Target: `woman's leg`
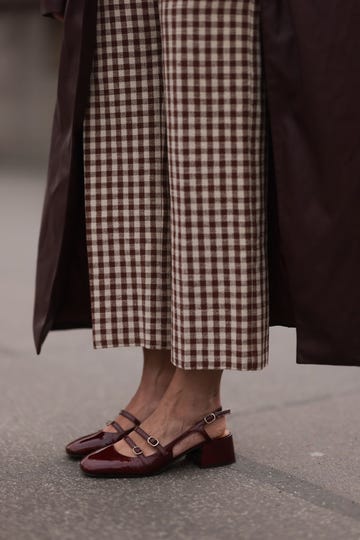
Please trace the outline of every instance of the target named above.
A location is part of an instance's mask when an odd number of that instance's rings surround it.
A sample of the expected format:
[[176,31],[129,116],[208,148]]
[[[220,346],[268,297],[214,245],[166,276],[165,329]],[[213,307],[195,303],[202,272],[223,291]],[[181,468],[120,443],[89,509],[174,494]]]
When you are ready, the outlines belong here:
[[[223,369],[260,370],[268,364],[268,314],[267,291],[264,144],[265,124],[260,47],[258,0],[159,0],[166,112],[167,144],[170,190],[172,305],[171,361],[177,369],[158,407],[140,426],[165,445],[220,405],[220,382]],[[226,422],[223,416],[206,428],[210,436],[221,436],[226,430]],[[201,436],[193,435],[173,449],[177,453],[201,441]],[[155,451],[136,433],[131,437],[147,456]],[[135,455],[125,440],[115,444],[118,451],[130,456]]]
[[[84,472],[133,474],[152,473],[156,459],[145,462],[141,456],[160,452],[159,467],[169,458],[163,448],[221,405],[220,386],[223,369],[260,370],[268,364],[268,319],[266,250],[265,121],[261,66],[259,23],[259,0],[155,0],[158,10],[157,27],[161,34],[158,49],[161,53],[160,77],[163,84],[158,103],[162,104],[160,121],[166,134],[163,158],[167,158],[163,185],[164,205],[152,214],[149,223],[157,216],[164,218],[160,228],[160,252],[167,264],[156,269],[149,260],[149,270],[155,271],[153,282],[166,287],[162,325],[148,325],[148,338],[154,339],[154,328],[164,330],[165,348],[171,348],[170,362],[177,368],[157,406],[131,435],[83,461]],[[193,433],[172,449],[174,456],[203,443],[200,454],[210,452],[213,464],[228,464],[233,462],[231,437],[209,442],[202,433]],[[204,427],[211,438],[221,438],[228,433],[224,415]],[[144,299],[152,296],[151,282],[144,271]],[[118,295],[120,312],[134,306]],[[155,315],[146,303],[138,304],[146,317]],[[134,247],[146,250],[145,235]],[[135,464],[116,455],[116,452],[135,459]],[[133,248],[134,236],[126,235],[131,241],[130,252]],[[157,438],[161,446],[153,442],[147,435]],[[131,293],[139,290],[135,280]],[[125,280],[119,292],[127,291]],[[224,460],[217,454],[224,451]],[[136,266],[142,258],[134,259]],[[143,346],[154,347],[147,342]]]
[[[171,351],[166,349],[160,350],[152,350],[143,348],[143,369],[141,379],[137,390],[125,408],[129,412],[142,421],[152,414],[159,404],[174,374],[176,368],[170,361]],[[116,420],[124,430],[133,426],[132,422],[120,414]],[[105,432],[116,432],[115,428],[111,425],[102,428]]]
[[[127,18],[113,1],[110,16],[113,44],[109,47],[107,35],[103,47],[109,51],[105,74],[117,74],[103,114],[109,124],[109,131],[98,125],[97,98],[102,104],[103,95],[101,77],[94,108],[95,128],[90,133],[106,133],[99,159],[93,161],[93,140],[88,145],[89,168],[95,162],[93,196],[90,187],[87,207],[91,214],[93,200],[103,203],[100,219],[88,219],[89,243],[95,247],[90,253],[95,345],[99,347],[141,344],[150,349],[171,348],[171,363],[177,368],[163,396],[149,388],[157,378],[149,365],[132,405],[150,416],[142,423],[143,429],[166,444],[220,404],[220,382],[223,369],[261,370],[268,363],[268,324],[264,155],[264,117],[259,33],[258,0],[138,0],[124,3],[130,14]],[[211,436],[221,435],[227,430],[224,417],[206,427]],[[121,453],[133,456],[133,452],[123,440],[115,448]],[[134,441],[147,453],[152,452],[143,441],[134,433]],[[110,165],[107,177],[102,168],[103,163],[116,163],[115,175]],[[111,133],[115,117],[117,121],[113,139]],[[99,282],[102,288],[99,296],[95,287]],[[197,444],[189,438],[181,444]],[[124,73],[124,65],[129,65],[129,73]],[[132,70],[138,74],[135,85]],[[113,141],[110,153],[109,138]]]

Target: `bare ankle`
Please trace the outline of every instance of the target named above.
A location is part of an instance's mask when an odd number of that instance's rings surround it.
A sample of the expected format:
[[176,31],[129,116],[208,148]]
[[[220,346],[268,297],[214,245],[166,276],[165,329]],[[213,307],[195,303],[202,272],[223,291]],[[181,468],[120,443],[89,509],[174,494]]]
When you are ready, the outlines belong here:
[[180,413],[186,416],[204,415],[216,409],[221,406],[220,391],[220,383],[222,371],[200,370],[186,371],[178,368],[173,377],[164,396],[168,406],[176,416]]
[[136,415],[142,420],[154,412],[166,391],[171,381],[175,371],[175,367],[170,362],[170,350],[150,350],[144,348],[144,362],[142,376],[137,390],[127,407],[129,411]]

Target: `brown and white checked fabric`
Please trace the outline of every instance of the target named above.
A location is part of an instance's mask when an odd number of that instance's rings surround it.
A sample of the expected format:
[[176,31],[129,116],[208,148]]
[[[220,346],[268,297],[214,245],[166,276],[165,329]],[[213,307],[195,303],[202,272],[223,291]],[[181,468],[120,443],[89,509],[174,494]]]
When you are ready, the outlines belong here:
[[141,346],[154,349],[171,348],[172,362],[183,369],[218,369],[257,370],[267,366],[269,342],[268,272],[266,260],[266,200],[264,95],[259,20],[259,0],[98,0],[97,45],[91,80],[90,97],[84,123],[84,159],[86,216],[94,347]]

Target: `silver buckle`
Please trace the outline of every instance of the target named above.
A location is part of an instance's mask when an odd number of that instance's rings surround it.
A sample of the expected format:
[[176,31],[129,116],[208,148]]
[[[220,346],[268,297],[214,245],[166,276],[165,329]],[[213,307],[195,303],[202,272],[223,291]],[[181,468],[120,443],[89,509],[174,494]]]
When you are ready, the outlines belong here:
[[132,448],[133,452],[137,455],[139,455],[143,453],[142,449],[140,447],[136,446]]
[[210,424],[214,422],[216,419],[216,415],[214,413],[210,413],[210,414],[204,417],[204,420],[206,424]]
[[147,441],[151,446],[156,447],[158,444],[159,446],[159,442],[155,437],[149,436],[147,439]]

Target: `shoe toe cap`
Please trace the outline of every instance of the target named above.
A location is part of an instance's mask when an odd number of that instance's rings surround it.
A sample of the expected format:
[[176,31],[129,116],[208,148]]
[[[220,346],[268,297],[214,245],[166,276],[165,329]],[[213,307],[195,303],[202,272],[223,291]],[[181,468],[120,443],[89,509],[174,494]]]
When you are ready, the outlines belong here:
[[99,431],[94,433],[74,440],[69,443],[65,448],[68,455],[73,456],[84,456],[90,453],[102,448],[115,442],[119,438],[119,434],[108,432]]
[[82,444],[81,443],[76,441],[73,441],[66,445],[65,450],[67,454],[71,456],[75,456],[82,455],[84,451],[84,448]]
[[121,454],[116,451],[113,445],[107,447],[96,451],[89,454],[82,459],[80,463],[80,468],[84,473],[96,476],[118,474],[124,473],[128,471],[128,467],[133,458]]
[[90,452],[94,450],[94,439],[91,437],[83,437],[85,438],[80,438],[73,441],[66,445],[65,449],[67,453],[71,456],[78,456],[85,455]]

